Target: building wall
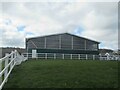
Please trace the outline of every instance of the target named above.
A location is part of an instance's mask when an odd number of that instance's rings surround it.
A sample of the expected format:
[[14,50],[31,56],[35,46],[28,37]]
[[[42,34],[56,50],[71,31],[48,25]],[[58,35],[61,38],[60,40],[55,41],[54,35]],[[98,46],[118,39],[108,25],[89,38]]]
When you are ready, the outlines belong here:
[[72,49],[72,36],[66,34],[62,34],[61,37],[61,49]]
[[[93,41],[78,37],[79,36],[75,36],[68,34],[59,34],[57,35],[53,35],[41,37],[35,38],[31,38],[26,41],[27,49],[28,50],[31,52],[32,49],[38,49],[38,52],[40,52],[40,50],[44,52],[58,52],[63,53],[61,52],[65,53],[63,52],[67,53],[71,53],[70,49],[71,50],[74,50],[71,52],[75,53],[73,52],[78,53],[90,53],[90,51],[95,51],[93,52],[98,54],[98,45],[99,43]],[[64,50],[68,50],[67,52]]]
[[50,49],[58,49],[59,47],[59,36],[55,35],[47,37],[45,37],[45,48]]
[[67,34],[60,34],[56,35],[53,35],[42,37],[28,39],[26,43],[27,47],[27,49],[32,49],[32,48],[36,49],[34,48],[39,49],[58,49],[73,50],[90,50],[97,51],[98,49],[98,43],[82,38],[75,36],[74,36]]

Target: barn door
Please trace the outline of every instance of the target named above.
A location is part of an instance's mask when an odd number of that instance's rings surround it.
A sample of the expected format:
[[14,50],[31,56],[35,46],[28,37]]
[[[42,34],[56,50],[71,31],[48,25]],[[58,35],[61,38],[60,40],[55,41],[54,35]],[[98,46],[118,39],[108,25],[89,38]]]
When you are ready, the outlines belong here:
[[37,58],[37,51],[36,50],[32,50],[32,58]]

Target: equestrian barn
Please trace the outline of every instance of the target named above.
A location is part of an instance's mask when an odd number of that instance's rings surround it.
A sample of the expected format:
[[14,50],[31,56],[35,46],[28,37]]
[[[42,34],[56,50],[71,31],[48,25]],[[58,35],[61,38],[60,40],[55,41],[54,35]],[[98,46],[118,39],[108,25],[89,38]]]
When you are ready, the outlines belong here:
[[[56,34],[43,36],[30,38],[26,38],[26,48],[28,53],[36,53],[37,55],[37,57],[46,57],[46,53],[48,58],[50,57],[50,58],[54,57],[55,58],[74,58],[76,59],[84,57],[89,58],[91,54],[92,55],[99,55],[99,42],[92,40],[82,37],[78,36],[68,33],[62,33],[60,34]],[[35,54],[33,57],[36,56]],[[87,54],[87,57],[86,56]]]

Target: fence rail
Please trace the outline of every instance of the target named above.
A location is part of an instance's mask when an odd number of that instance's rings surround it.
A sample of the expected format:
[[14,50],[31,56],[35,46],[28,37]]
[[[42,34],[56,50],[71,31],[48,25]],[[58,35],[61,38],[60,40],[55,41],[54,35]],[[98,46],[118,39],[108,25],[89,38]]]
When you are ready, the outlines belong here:
[[10,74],[15,65],[17,65],[21,64],[22,61],[26,61],[28,59],[22,55],[21,55],[15,50],[16,51],[12,51],[10,54],[6,54],[6,56],[0,59],[0,90],[2,89],[4,85],[7,81],[8,77]]
[[72,59],[85,60],[120,60],[120,56],[118,55],[104,56],[98,55],[84,54],[67,54],[53,53],[35,53],[37,54],[33,56],[32,53],[23,53],[23,56],[28,58],[29,59],[33,59],[31,58],[38,59]]
[[38,53],[37,52],[36,57],[32,57],[32,53],[25,53],[23,54],[26,58],[27,56],[29,60],[30,58],[43,59],[87,59],[85,60],[90,59],[95,60],[96,57],[97,59],[97,54],[96,56],[94,55],[78,54],[65,54],[51,53]]
[[99,59],[102,60],[120,60],[120,55],[102,55],[104,56],[99,55]]

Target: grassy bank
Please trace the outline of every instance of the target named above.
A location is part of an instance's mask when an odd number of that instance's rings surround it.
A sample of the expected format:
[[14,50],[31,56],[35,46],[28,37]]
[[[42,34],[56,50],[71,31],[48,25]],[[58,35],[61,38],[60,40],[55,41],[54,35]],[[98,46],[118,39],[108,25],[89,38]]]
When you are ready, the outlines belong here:
[[78,60],[31,60],[27,61],[18,66],[15,66],[9,78],[7,83],[5,84],[4,88],[114,88],[118,87],[118,62],[116,61],[104,61],[80,60],[82,61]]

